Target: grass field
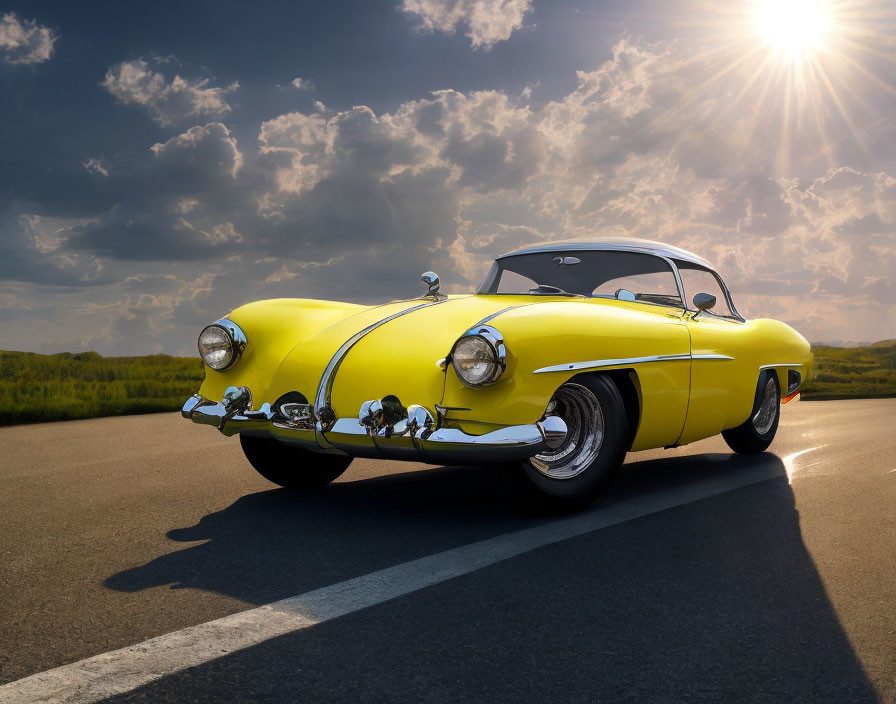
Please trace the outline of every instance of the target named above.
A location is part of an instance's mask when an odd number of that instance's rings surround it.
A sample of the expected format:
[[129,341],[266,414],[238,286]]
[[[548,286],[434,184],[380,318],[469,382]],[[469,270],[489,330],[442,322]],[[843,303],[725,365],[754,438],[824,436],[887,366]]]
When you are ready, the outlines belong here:
[[[204,376],[203,366],[199,358],[182,358],[159,355],[136,357],[103,357],[94,352],[45,355],[30,353],[0,351],[0,425],[179,410],[186,398],[196,392]],[[804,385],[803,398],[810,400],[896,396],[896,341],[892,340],[861,348],[814,347],[816,366],[814,378]]]
[[811,400],[822,400],[844,398],[896,397],[896,340],[886,340],[869,346],[853,348],[822,346],[812,346],[815,357],[815,369],[812,379],[804,386],[802,397]]
[[199,358],[179,358],[162,355],[135,357],[103,357],[94,352],[45,355],[30,353],[0,351],[0,425],[179,410],[186,399],[196,391],[204,376],[203,366]]

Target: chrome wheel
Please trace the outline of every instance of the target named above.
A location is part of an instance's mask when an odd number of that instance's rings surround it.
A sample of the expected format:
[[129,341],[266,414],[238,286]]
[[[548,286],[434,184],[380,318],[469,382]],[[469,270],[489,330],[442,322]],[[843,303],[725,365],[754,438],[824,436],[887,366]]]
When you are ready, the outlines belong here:
[[778,402],[777,395],[777,389],[774,378],[770,376],[765,386],[763,399],[759,408],[752,418],[752,423],[757,433],[764,435],[769,432],[774,422],[776,414]]
[[566,438],[561,446],[541,453],[529,460],[533,468],[548,478],[562,480],[574,478],[586,470],[597,458],[604,440],[605,428],[603,413],[598,399],[590,389],[580,384],[568,383],[558,389],[548,407],[548,415],[557,415],[566,423],[568,430]]

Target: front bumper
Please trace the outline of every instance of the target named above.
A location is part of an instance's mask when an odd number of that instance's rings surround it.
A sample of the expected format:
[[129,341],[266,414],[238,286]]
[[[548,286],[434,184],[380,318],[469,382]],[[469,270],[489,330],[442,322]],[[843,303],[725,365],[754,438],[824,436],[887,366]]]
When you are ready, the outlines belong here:
[[[212,425],[228,436],[241,433],[272,436],[284,442],[317,452],[346,454],[355,457],[417,461],[435,464],[474,464],[492,462],[509,462],[527,459],[550,447],[558,447],[566,437],[567,427],[560,417],[549,416],[532,424],[510,426],[481,435],[471,435],[458,428],[440,427],[429,412],[418,406],[411,406],[411,419],[406,414],[395,422],[384,425],[369,420],[371,401],[363,405],[357,418],[336,418],[324,424],[314,418],[309,406],[305,415],[294,414],[289,418],[266,403],[257,410],[250,410],[251,396],[243,386],[244,393],[229,389],[223,402],[215,402],[196,394],[187,400],[181,411],[183,416],[198,424]],[[414,422],[425,417],[426,422]]]

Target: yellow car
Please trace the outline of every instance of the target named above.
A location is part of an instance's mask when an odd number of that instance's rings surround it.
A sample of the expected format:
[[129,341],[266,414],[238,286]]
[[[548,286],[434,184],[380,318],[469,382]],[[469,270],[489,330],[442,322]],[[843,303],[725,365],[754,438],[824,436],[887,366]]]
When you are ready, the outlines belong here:
[[721,433],[731,448],[740,453],[764,452],[776,434],[781,404],[796,396],[813,363],[808,342],[788,325],[771,319],[745,320],[736,309],[726,285],[708,262],[684,249],[649,241],[628,239],[544,244],[500,256],[473,295],[440,294],[438,276],[429,271],[422,277],[429,291],[420,298],[370,306],[306,299],[275,299],[248,304],[203,329],[197,344],[208,371],[198,394],[188,399],[181,413],[195,423],[213,425],[226,435],[238,434],[247,459],[264,477],[285,487],[305,488],[323,485],[338,477],[356,457],[414,460],[435,464],[516,463],[525,484],[551,503],[577,505],[590,501],[623,462],[626,452],[682,445]]

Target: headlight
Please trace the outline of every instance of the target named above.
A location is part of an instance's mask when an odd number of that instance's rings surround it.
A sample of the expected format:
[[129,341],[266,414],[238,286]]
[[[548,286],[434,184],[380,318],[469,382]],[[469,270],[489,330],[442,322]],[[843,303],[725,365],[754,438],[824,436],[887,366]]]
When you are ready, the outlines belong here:
[[456,342],[451,354],[451,361],[458,378],[468,387],[479,387],[493,383],[504,373],[506,366],[506,351],[503,338],[498,331],[490,326],[479,326],[470,330]]
[[214,370],[221,371],[231,366],[240,356],[246,344],[246,337],[240,328],[234,323],[227,319],[222,319],[204,328],[200,334],[198,341],[199,352],[204,362]]

